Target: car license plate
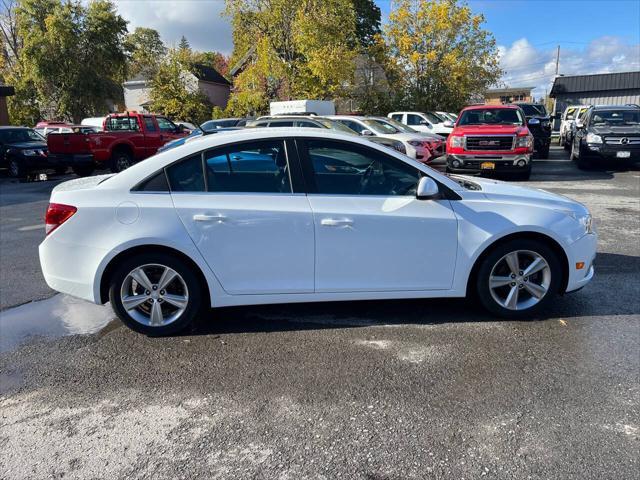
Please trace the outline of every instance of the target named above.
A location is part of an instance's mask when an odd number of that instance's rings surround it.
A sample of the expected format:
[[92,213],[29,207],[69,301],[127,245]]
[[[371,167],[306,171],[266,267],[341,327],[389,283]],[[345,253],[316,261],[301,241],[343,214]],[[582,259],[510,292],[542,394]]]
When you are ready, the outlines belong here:
[[619,158],[630,158],[631,154],[631,152],[627,151],[620,151],[616,152],[616,157]]
[[493,162],[482,162],[480,166],[482,170],[483,169],[491,170],[495,169],[495,163]]

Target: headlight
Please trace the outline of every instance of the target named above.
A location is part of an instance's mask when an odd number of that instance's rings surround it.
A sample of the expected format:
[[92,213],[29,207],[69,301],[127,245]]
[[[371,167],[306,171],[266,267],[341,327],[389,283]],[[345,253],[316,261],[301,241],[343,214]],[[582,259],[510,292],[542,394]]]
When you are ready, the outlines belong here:
[[519,148],[527,148],[532,146],[533,142],[533,137],[530,135],[525,135],[527,136],[518,137],[516,141],[516,147]]
[[580,224],[584,226],[586,234],[587,233],[593,233],[593,219],[592,215],[588,214],[577,218]]
[[450,136],[450,146],[454,148],[462,148],[463,146],[464,141],[462,136]]
[[414,140],[409,140],[407,143],[410,145],[415,147],[422,146],[422,141]]
[[586,137],[586,142],[589,143],[599,144],[603,143],[602,140],[601,136],[592,133],[588,133]]
[[27,149],[22,151],[23,155],[28,156],[32,156],[37,155],[40,153],[36,150],[31,149]]

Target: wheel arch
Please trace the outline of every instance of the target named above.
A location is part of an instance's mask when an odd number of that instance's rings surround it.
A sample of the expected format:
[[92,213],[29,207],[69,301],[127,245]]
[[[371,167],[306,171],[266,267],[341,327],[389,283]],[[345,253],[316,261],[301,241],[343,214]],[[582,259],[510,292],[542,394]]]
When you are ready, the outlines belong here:
[[562,279],[559,292],[564,293],[567,287],[569,278],[569,261],[566,253],[564,249],[558,241],[546,234],[532,231],[524,231],[509,234],[499,238],[487,245],[476,259],[467,280],[466,289],[466,295],[468,296],[472,294],[479,269],[482,262],[493,249],[500,245],[515,239],[523,239],[536,240],[546,244],[558,255],[562,268]]
[[152,253],[165,253],[176,257],[183,261],[192,268],[198,279],[203,293],[203,305],[206,309],[211,306],[210,288],[206,278],[199,265],[186,254],[174,248],[162,245],[152,244],[134,246],[119,253],[108,262],[102,273],[100,280],[99,300],[103,304],[109,301],[109,285],[111,277],[122,261],[138,254],[143,253],[147,254]]
[[133,144],[126,141],[120,141],[113,145],[112,145],[109,158],[112,158],[115,153],[121,152],[125,152],[131,155],[131,158],[134,158],[134,154],[135,150]]

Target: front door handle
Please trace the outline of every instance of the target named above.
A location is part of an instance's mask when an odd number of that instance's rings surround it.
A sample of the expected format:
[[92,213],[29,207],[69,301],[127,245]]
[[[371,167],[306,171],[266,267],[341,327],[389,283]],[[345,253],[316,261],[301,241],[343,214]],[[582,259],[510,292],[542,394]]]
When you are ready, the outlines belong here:
[[321,225],[324,226],[336,227],[347,226],[351,226],[354,224],[353,220],[346,218],[337,219],[333,218],[325,218],[321,220]]
[[227,217],[223,215],[219,214],[213,215],[200,214],[196,214],[193,216],[193,220],[199,222],[213,222],[222,223],[226,221]]

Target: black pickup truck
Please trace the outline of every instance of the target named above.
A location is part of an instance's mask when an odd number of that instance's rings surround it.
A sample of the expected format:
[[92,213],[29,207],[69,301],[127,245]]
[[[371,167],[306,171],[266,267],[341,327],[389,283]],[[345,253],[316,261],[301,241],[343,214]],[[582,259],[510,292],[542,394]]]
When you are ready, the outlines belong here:
[[544,105],[532,103],[516,103],[524,112],[527,122],[528,129],[534,137],[534,156],[538,158],[548,159],[551,137],[551,119]]

